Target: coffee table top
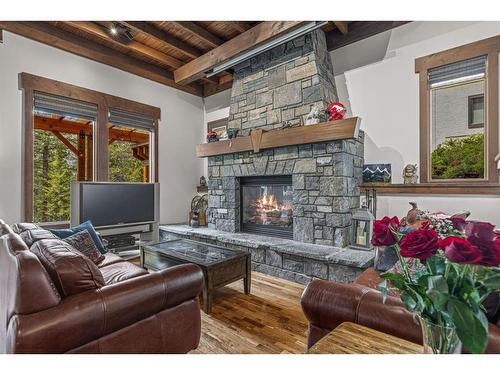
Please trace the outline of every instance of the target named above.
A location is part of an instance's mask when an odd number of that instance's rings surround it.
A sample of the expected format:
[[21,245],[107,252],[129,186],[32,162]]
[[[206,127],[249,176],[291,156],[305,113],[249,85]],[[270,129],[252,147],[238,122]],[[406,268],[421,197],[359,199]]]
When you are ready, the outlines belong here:
[[349,322],[344,322],[320,340],[309,349],[308,353],[313,354],[423,354],[423,346],[408,341],[364,326]]
[[227,261],[227,260],[235,258],[242,257],[247,255],[245,252],[232,250],[210,244],[184,239],[178,239],[143,245],[146,249],[150,249],[165,255],[200,265],[208,266]]

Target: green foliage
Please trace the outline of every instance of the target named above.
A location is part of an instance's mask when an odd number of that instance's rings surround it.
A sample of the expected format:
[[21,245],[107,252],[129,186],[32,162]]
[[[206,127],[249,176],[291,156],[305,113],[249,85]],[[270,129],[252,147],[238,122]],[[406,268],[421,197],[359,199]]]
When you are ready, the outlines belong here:
[[[445,258],[441,252],[425,260],[425,270],[411,275],[405,267],[405,259],[400,257],[400,261],[403,265],[404,274],[386,272],[380,276],[385,280],[379,287],[385,301],[389,288],[388,284],[397,289],[401,292],[400,297],[406,308],[428,322],[439,325],[454,327],[464,346],[472,353],[483,353],[486,348],[488,337],[488,323],[482,307],[482,301],[493,292],[497,292],[500,288],[500,270],[496,268],[489,268],[465,264],[454,263]],[[400,250],[399,245],[394,245],[395,250],[399,254]]]
[[453,139],[448,139],[437,147],[432,153],[432,177],[436,179],[474,178],[484,178],[484,134],[473,134],[464,137]]
[[[34,175],[33,202],[34,206],[33,217],[33,222],[45,222],[68,221],[70,217],[70,188],[71,182],[77,179],[77,163],[76,156],[59,140],[52,133],[35,129],[34,138]],[[142,165],[140,161],[134,158],[131,149],[132,143],[126,142],[114,142],[109,146],[110,159],[109,180],[119,182],[142,182]],[[76,146],[77,136],[65,134],[65,137]]]
[[109,181],[118,182],[143,182],[143,174],[142,165],[140,161],[134,157],[131,148],[131,143],[127,142],[115,141],[109,147]]

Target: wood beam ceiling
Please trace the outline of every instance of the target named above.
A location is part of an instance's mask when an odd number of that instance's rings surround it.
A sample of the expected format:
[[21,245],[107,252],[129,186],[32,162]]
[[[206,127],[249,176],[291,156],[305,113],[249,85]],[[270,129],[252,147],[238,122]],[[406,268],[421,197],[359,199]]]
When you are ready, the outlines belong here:
[[237,31],[241,33],[242,33],[252,28],[252,25],[246,22],[240,21],[230,21],[230,25]]
[[34,22],[0,21],[0,28],[8,31],[63,50],[128,72],[178,89],[199,96],[203,95],[203,88],[200,84],[180,85],[175,83],[172,72],[166,69],[153,65],[111,49],[103,45],[97,44],[77,35],[69,33],[52,25],[42,22]]
[[146,22],[136,21],[125,21],[120,22],[134,31],[145,33],[150,37],[161,43],[167,47],[172,48],[188,57],[193,59],[198,57],[202,55],[202,51],[199,50],[178,39],[158,28]]
[[201,40],[210,45],[211,48],[215,48],[222,44],[223,40],[208,31],[204,28],[200,26],[193,22],[187,21],[176,21],[171,23],[179,27],[193,36]]
[[260,45],[300,26],[304,22],[300,21],[266,21],[241,34],[194,60],[188,63],[174,71],[174,75],[176,83],[181,84],[187,84],[203,77],[205,72],[217,65],[227,61],[232,58],[252,48]]
[[410,21],[355,21],[349,23],[348,29],[348,33],[344,34],[338,28],[328,32],[326,36],[328,49],[329,51],[334,50],[358,41],[408,23]]
[[345,21],[333,21],[334,24],[340,32],[344,35],[348,33],[348,23]]
[[98,24],[92,22],[72,21],[67,21],[62,23],[64,23],[108,42],[114,45],[127,48],[142,56],[146,57],[175,69],[176,69],[184,65],[184,62],[153,48],[135,41],[133,40],[125,44],[120,42],[112,37],[104,27]]

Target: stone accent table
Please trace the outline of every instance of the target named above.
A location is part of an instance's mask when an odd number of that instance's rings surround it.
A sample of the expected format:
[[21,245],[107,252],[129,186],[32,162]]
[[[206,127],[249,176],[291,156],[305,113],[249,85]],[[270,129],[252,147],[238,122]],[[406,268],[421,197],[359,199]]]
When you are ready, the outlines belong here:
[[173,239],[184,238],[213,244],[235,250],[242,250],[250,253],[252,261],[252,270],[293,281],[306,285],[313,279],[323,279],[346,283],[351,282],[365,269],[373,265],[374,252],[303,243],[295,241],[244,233],[229,233],[208,228],[192,228],[186,225],[160,225],[160,239],[164,241]]

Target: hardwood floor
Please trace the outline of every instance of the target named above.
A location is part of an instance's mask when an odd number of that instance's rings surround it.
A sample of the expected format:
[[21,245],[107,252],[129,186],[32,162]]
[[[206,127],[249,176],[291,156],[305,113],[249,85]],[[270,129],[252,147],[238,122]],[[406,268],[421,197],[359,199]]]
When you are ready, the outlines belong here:
[[202,311],[202,333],[200,345],[193,353],[204,354],[253,354],[306,353],[306,338],[307,322],[300,306],[300,298],[305,286],[256,272],[252,272],[252,287],[250,295],[244,295],[243,290],[243,281],[239,281],[217,290],[214,295],[212,312],[209,316]]

